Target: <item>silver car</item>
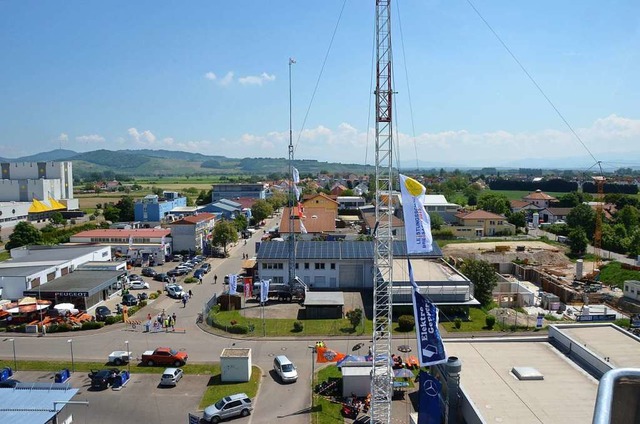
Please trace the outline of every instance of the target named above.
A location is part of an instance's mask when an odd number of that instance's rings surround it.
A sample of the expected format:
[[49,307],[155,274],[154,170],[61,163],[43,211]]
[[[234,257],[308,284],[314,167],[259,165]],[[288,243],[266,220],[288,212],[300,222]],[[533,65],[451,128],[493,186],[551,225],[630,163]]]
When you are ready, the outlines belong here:
[[182,378],[183,374],[183,370],[179,368],[166,368],[163,373],[160,382],[160,386],[176,386],[178,381]]
[[241,393],[228,396],[211,405],[205,409],[203,419],[211,423],[217,423],[224,419],[239,416],[248,416],[252,410],[252,403],[248,396],[244,393]]

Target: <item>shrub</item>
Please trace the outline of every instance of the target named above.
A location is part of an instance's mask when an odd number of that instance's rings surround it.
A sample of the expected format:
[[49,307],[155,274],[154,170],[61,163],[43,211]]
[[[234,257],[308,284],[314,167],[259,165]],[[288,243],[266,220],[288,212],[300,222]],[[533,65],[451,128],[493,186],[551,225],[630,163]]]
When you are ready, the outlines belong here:
[[294,321],[293,326],[293,331],[296,332],[302,332],[304,327],[302,322],[300,321]]
[[149,294],[149,299],[157,299],[159,295],[159,294],[154,292],[154,293]]
[[138,305],[138,309],[142,308],[143,307],[147,306],[147,300],[141,300]]
[[106,317],[105,321],[105,325],[111,325],[115,323],[122,322],[122,315],[112,315],[114,316],[110,316]]
[[415,323],[414,317],[410,315],[403,315],[398,318],[398,322],[399,330],[405,332],[407,332],[413,330]]
[[227,331],[230,333],[235,334],[247,334],[249,331],[247,326],[239,325],[233,325],[229,327],[227,327]]
[[454,321],[454,325],[456,329],[460,329],[462,324],[462,320],[459,318],[455,318]]
[[61,323],[63,324],[55,324],[51,325],[47,328],[47,332],[50,333],[63,332],[67,332],[72,330],[71,326],[65,323]]
[[183,280],[183,282],[186,284],[191,284],[195,283],[199,281],[197,278],[193,277],[188,277]]
[[495,316],[491,315],[487,315],[485,318],[485,323],[487,328],[492,330],[495,324],[496,320]]
[[104,326],[104,322],[92,321],[86,321],[88,322],[83,322],[81,328],[83,330],[89,330],[102,328]]

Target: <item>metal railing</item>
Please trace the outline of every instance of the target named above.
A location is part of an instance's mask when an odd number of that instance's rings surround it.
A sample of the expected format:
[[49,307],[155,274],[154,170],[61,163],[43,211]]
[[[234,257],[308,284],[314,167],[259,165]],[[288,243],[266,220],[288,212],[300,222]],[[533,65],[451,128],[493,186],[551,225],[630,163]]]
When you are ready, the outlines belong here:
[[608,371],[604,374],[600,381],[598,389],[593,420],[592,424],[631,424],[640,422],[640,369],[624,368],[619,368]]

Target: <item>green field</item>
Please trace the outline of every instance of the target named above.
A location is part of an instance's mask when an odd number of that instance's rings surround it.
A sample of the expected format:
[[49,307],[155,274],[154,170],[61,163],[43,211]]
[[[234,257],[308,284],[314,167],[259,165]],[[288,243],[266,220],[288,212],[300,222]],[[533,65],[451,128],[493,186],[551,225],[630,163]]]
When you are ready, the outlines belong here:
[[618,287],[622,290],[624,281],[629,280],[640,280],[640,271],[638,271],[623,269],[621,262],[613,261],[605,265],[601,266],[601,269],[599,279],[602,283]]
[[[503,194],[508,197],[509,200],[520,200],[531,192],[527,191],[509,190],[493,190],[487,189],[486,192],[493,192]],[[556,198],[567,194],[569,193],[555,192],[544,192],[547,194]]]

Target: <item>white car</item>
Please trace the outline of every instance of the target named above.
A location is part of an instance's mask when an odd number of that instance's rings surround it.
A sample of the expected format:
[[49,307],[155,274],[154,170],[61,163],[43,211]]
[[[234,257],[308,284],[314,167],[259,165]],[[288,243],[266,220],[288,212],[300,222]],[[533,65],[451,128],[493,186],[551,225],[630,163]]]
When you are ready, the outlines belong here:
[[108,362],[117,365],[121,365],[129,362],[132,355],[133,357],[132,352],[122,351],[113,351],[108,357]]
[[149,289],[150,285],[146,282],[138,280],[130,282],[130,289]]
[[179,368],[168,368],[164,370],[160,382],[160,386],[176,386],[178,381],[182,378],[183,374],[183,370]]
[[225,397],[214,404],[209,406],[204,410],[203,419],[208,422],[213,423],[217,423],[225,419],[237,416],[248,416],[252,410],[252,402],[245,393],[241,393]]
[[168,296],[173,298],[180,299],[184,294],[183,287],[177,284],[167,284],[165,287],[165,291],[167,292]]

